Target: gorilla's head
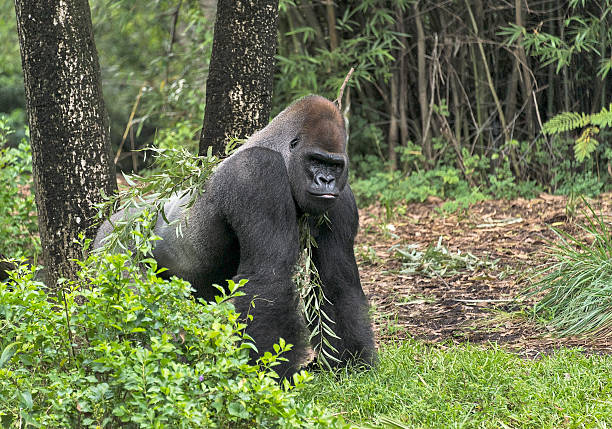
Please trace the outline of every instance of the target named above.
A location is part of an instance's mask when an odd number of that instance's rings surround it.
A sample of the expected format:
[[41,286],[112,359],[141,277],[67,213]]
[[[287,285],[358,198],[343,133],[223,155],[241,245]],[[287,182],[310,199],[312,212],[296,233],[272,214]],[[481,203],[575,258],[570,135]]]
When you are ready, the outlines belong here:
[[347,182],[348,170],[348,158],[346,152],[347,135],[345,129],[344,120],[337,106],[323,97],[315,96],[310,96],[300,100],[292,105],[287,110],[302,121],[288,141],[288,150],[284,151],[293,196],[298,207],[304,212],[314,214],[321,214],[332,206],[336,201]]
[[303,213],[321,214],[332,206],[347,183],[348,169],[348,159],[346,151],[347,136],[343,116],[335,104],[323,97],[310,95],[295,102],[278,115],[263,129],[253,135],[243,147],[262,146],[279,152],[284,157],[293,197],[298,207]]

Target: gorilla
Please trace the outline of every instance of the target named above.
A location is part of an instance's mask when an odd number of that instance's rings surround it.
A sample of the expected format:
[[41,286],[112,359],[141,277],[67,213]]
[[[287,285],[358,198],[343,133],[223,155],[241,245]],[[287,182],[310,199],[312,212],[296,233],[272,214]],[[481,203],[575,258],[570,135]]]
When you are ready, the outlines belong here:
[[[173,199],[164,206],[167,221],[181,220],[183,235],[177,237],[176,226],[159,217],[153,232],[164,239],[155,243],[153,255],[159,266],[168,269],[163,275],[180,277],[192,283],[196,297],[212,300],[217,290],[212,284],[224,284],[226,279],[249,279],[242,291],[246,294],[233,300],[237,312],[254,317],[247,323],[246,333],[252,337],[259,352],[251,352],[252,362],[282,338],[294,348],[283,355],[289,360],[274,369],[283,377],[291,376],[303,362],[308,350],[308,333],[299,309],[298,293],[292,279],[300,251],[298,223],[301,216],[308,215],[308,224],[316,243],[312,256],[327,302],[322,303],[322,309],[334,322],[331,327],[338,338],[326,338],[337,351],[331,364],[335,366],[352,362],[370,367],[376,358],[373,336],[368,315],[368,303],[361,286],[353,248],[358,225],[358,212],[353,194],[348,184],[347,136],[343,117],[336,104],[320,96],[311,95],[296,101],[277,116],[264,128],[253,135],[235,152],[219,165],[190,209],[185,209],[186,197]],[[112,230],[112,220],[122,217],[119,211],[101,226],[94,241],[94,248],[102,246],[101,240]],[[316,216],[324,214],[328,221],[316,222]]]

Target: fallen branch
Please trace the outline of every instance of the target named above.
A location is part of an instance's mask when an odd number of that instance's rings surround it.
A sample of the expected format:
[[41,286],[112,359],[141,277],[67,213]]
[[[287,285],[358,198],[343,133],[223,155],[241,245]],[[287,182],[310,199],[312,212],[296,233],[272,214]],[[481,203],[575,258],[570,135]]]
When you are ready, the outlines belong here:
[[455,299],[451,298],[452,302],[453,301],[459,302],[467,304],[490,303],[496,303],[511,302],[516,300],[514,299]]
[[335,102],[340,110],[342,110],[342,99],[344,91],[345,88],[350,78],[350,77],[354,71],[354,68],[352,67],[345,78],[343,83],[339,91],[339,94]]

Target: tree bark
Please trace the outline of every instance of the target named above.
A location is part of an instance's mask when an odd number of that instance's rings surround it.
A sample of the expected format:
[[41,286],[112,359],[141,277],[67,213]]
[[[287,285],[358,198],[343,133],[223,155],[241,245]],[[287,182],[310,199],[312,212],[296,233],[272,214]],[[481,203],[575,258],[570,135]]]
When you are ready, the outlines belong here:
[[276,34],[278,23],[278,0],[218,0],[212,53],[209,74],[206,87],[206,105],[202,132],[199,145],[199,155],[205,155],[210,145],[214,153],[222,155],[228,141],[232,138],[244,139],[267,124],[270,112],[273,87],[274,59],[277,42]]
[[87,0],[62,1],[42,0],[16,0],[15,4],[33,157],[33,173],[44,262],[47,269],[47,284],[52,287],[60,277],[75,278],[77,266],[71,259],[81,258],[81,249],[74,241],[82,231],[89,237],[93,236],[92,225],[97,209],[94,205],[102,201],[101,190],[110,195],[116,188],[114,166],[111,161],[109,127],[101,89],[99,64],[94,42],[89,5]]

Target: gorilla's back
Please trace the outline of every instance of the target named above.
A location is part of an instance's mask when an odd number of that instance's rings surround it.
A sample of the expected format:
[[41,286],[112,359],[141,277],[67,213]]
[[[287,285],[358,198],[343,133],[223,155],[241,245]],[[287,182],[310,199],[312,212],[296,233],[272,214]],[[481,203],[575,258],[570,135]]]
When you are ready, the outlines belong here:
[[[219,292],[211,284],[226,285],[226,279],[230,279],[236,274],[240,257],[238,240],[219,212],[217,201],[220,197],[209,185],[205,192],[199,196],[194,205],[189,209],[184,209],[189,197],[172,199],[165,207],[166,217],[172,224],[166,223],[160,216],[154,230],[163,240],[157,242],[153,252],[156,261],[168,270],[163,276],[167,277],[175,275],[189,281],[196,290],[195,296],[211,300]],[[177,234],[177,224],[171,222],[180,218],[182,235]]]

